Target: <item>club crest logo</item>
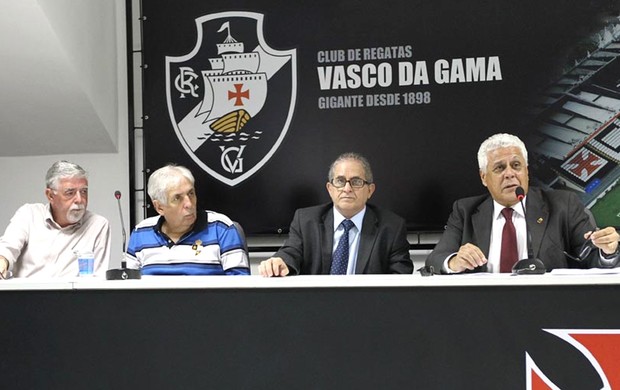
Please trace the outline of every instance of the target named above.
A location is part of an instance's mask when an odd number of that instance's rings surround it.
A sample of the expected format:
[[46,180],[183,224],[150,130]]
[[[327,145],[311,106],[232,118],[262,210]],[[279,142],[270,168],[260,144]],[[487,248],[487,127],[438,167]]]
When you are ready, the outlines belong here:
[[[565,341],[577,349],[589,362],[598,374],[603,385],[602,389],[608,390],[620,388],[620,370],[618,370],[618,363],[620,360],[620,330],[616,329],[543,329],[547,332],[556,336]],[[533,358],[526,351],[526,389],[529,390],[561,390],[538,366]]]
[[196,18],[197,37],[196,44],[191,53],[176,57],[166,56],[166,83],[167,103],[170,119],[179,140],[191,158],[211,176],[228,185],[235,186],[254,174],[271,158],[282,142],[288,130],[295,107],[297,86],[296,63],[296,50],[275,50],[266,43],[263,34],[263,14],[248,12],[224,12]]

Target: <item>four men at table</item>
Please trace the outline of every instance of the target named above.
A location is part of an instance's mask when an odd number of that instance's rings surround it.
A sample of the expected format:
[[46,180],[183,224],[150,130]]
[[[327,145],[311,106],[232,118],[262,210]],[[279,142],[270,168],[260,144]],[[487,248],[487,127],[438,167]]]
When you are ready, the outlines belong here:
[[[509,272],[517,259],[532,257],[541,259],[546,270],[561,268],[616,267],[620,259],[618,249],[620,236],[613,226],[598,230],[578,198],[573,192],[553,190],[549,191],[529,187],[527,151],[521,139],[509,134],[496,134],[483,142],[478,152],[480,179],[490,194],[457,200],[440,241],[425,262],[438,273],[485,272]],[[355,153],[344,153],[330,165],[326,187],[332,203],[299,209],[295,212],[287,241],[273,256],[259,264],[259,273],[266,277],[308,274],[362,274],[413,273],[404,219],[389,211],[367,203],[376,189],[371,168],[365,157]],[[127,252],[128,266],[141,269],[143,274],[209,275],[249,275],[248,255],[240,229],[226,216],[216,212],[198,210],[193,175],[186,167],[168,165],[153,172],[148,183],[148,193],[159,216],[148,218],[138,224],[131,235]],[[110,231],[107,220],[86,210],[88,199],[88,181],[86,172],[75,164],[59,160],[47,172],[45,192],[50,204],[26,204],[18,210],[0,240],[0,276],[73,276],[77,273],[76,250],[92,250],[95,254],[95,272],[106,269],[109,261]],[[515,191],[519,186],[523,193],[523,209]],[[596,250],[579,253],[588,244]]]
[[[515,259],[528,258],[528,242],[526,224],[530,234],[532,256],[541,260],[547,270],[561,268],[613,267],[618,264],[618,242],[620,237],[613,227],[597,230],[577,196],[573,192],[554,190],[548,191],[529,187],[527,151],[522,141],[515,136],[507,134],[496,134],[483,142],[479,149],[478,156],[480,179],[490,194],[456,200],[441,239],[426,261],[426,266],[432,266],[436,273],[485,272],[510,272]],[[501,243],[511,240],[510,236],[504,240],[505,225],[514,226],[511,236],[516,232],[516,247],[512,251]],[[588,239],[599,250],[594,250],[584,259],[577,260],[581,248]],[[520,186],[526,195],[523,201],[526,209],[525,214],[514,191]],[[512,256],[513,262],[505,262]],[[509,216],[503,217],[507,211]],[[502,263],[506,264],[502,270]]]
[[107,219],[87,210],[89,189],[87,172],[79,165],[64,161],[57,161],[47,171],[45,195],[49,203],[26,204],[20,207],[12,218],[4,234],[0,239],[0,274],[4,279],[10,275],[17,277],[59,277],[76,276],[78,271],[76,251],[92,251],[94,255],[94,274],[103,273],[108,267],[110,252],[110,229]]

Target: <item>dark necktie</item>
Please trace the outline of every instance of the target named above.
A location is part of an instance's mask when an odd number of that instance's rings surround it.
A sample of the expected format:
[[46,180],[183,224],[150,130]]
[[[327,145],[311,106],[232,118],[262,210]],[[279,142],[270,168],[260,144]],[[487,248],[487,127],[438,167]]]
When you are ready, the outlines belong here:
[[500,273],[508,273],[512,272],[512,268],[518,259],[518,254],[516,234],[516,230],[512,220],[513,209],[509,208],[504,208],[501,212],[506,221],[505,222],[502,233],[500,264]]
[[347,272],[347,268],[349,256],[349,231],[355,224],[350,220],[343,220],[340,224],[344,227],[344,231],[333,254],[331,267],[330,274],[335,275],[345,275]]

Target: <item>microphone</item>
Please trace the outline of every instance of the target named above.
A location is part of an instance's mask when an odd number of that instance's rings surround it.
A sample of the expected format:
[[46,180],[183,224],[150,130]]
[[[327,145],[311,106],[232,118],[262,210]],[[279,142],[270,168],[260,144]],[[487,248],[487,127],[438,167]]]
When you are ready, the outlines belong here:
[[524,189],[519,185],[515,190],[515,194],[521,205],[526,224],[526,241],[528,253],[528,257],[520,260],[516,262],[512,269],[513,274],[544,274],[546,271],[544,264],[541,260],[533,256],[533,250],[531,242],[531,237],[528,226],[526,212],[523,201],[525,194]]
[[114,195],[117,200],[118,207],[121,224],[121,228],[123,241],[122,246],[122,252],[124,256],[126,252],[126,232],[125,228],[123,215],[121,207],[120,198],[121,200],[121,192],[117,189],[114,194]]
[[127,263],[125,260],[127,255],[126,250],[126,233],[121,205],[120,201],[121,197],[121,193],[118,189],[113,193],[117,201],[119,213],[121,224],[121,228],[123,241],[122,246],[123,259],[121,262],[121,268],[117,269],[110,269],[106,271],[106,280],[112,280],[141,279],[141,274],[140,270],[127,268]]

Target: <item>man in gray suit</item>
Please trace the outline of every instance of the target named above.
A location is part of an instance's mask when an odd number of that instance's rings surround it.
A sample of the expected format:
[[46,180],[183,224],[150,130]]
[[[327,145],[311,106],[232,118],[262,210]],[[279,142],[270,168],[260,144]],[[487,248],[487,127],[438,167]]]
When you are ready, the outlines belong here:
[[[516,259],[528,258],[527,225],[531,239],[531,256],[541,260],[547,271],[558,268],[614,267],[618,264],[618,241],[620,236],[613,227],[597,230],[576,194],[568,191],[552,190],[548,191],[529,187],[527,152],[524,144],[518,137],[508,134],[496,134],[484,141],[480,147],[478,157],[481,181],[490,194],[462,199],[455,202],[445,230],[441,239],[426,260],[426,266],[432,266],[436,273],[485,272],[510,272],[511,265],[501,270],[504,256],[503,231],[510,221],[516,236]],[[526,196],[523,200],[526,209],[527,223],[515,190],[521,186]],[[588,255],[579,254],[586,240],[594,247]],[[507,216],[503,216],[504,209],[510,209]]]
[[290,227],[289,236],[283,246],[270,258],[260,263],[258,272],[265,277],[307,274],[378,274],[397,273],[412,274],[413,266],[409,253],[409,244],[406,238],[406,227],[405,220],[392,212],[367,204],[375,190],[370,164],[363,156],[353,153],[347,153],[338,157],[331,165],[326,186],[333,203],[300,209],[296,211]]

